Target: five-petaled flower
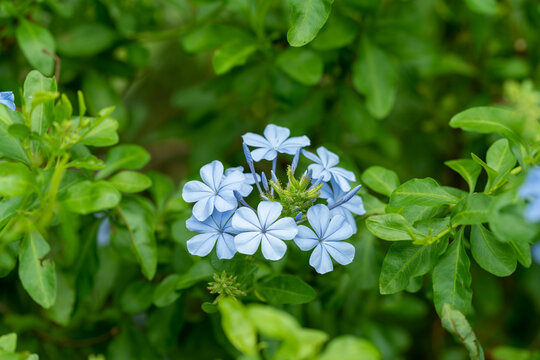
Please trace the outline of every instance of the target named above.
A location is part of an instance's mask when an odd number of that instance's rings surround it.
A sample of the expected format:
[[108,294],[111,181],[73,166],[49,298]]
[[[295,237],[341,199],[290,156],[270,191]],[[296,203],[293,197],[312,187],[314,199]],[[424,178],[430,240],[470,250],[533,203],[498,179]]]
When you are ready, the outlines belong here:
[[217,243],[216,250],[218,259],[230,259],[235,255],[236,251],[234,243],[234,234],[235,232],[231,223],[233,210],[225,212],[215,212],[204,221],[200,221],[192,215],[186,222],[186,227],[191,231],[199,233],[186,242],[188,250],[192,255],[203,256],[208,255]]
[[298,232],[298,228],[293,218],[289,217],[285,217],[278,220],[281,214],[283,208],[280,203],[268,201],[263,201],[258,204],[257,212],[249,208],[243,207],[238,209],[233,216],[232,221],[233,228],[239,233],[235,236],[234,241],[236,248],[239,253],[251,255],[255,253],[260,245],[264,257],[269,260],[278,260],[282,258],[286,251],[287,247],[283,240],[290,240],[294,238]]
[[243,173],[239,171],[233,171],[224,176],[224,167],[220,161],[216,160],[203,166],[200,171],[200,175],[203,181],[192,180],[185,184],[182,194],[183,199],[187,202],[195,202],[193,209],[193,214],[196,219],[200,221],[204,221],[216,210],[220,212],[224,212],[235,209],[239,203],[234,195],[234,190],[238,191],[244,196],[248,195],[245,181],[245,177]]
[[530,201],[525,211],[525,219],[531,222],[536,222],[540,221],[540,167],[536,167],[531,169],[527,175],[526,179],[519,191],[519,193],[522,198]]
[[356,181],[356,178],[353,172],[336,166],[339,162],[339,157],[334,153],[328,150],[324,147],[319,147],[317,150],[317,155],[305,150],[302,151],[305,157],[314,162],[314,164],[309,165],[308,168],[312,173],[312,178],[317,180],[319,179],[325,182],[332,180],[344,191],[347,191],[351,189],[350,182]]
[[271,161],[275,159],[278,153],[283,153],[293,155],[299,150],[297,149],[310,145],[310,141],[307,136],[293,137],[289,138],[290,133],[289,129],[271,124],[269,124],[264,131],[264,137],[257,134],[247,133],[241,137],[248,146],[256,147],[258,148],[251,152],[254,161],[259,161],[263,159]]
[[[351,226],[353,230],[353,234],[357,232],[357,226],[353,214],[359,215],[363,215],[366,213],[361,196],[356,195],[343,204],[331,209],[330,212],[331,216],[340,215],[344,217]],[[334,181],[331,181],[331,186],[325,182],[320,191],[321,192],[320,197],[327,200],[327,202],[330,207],[343,198],[348,193],[342,190]]]
[[309,261],[310,265],[314,267],[318,273],[323,274],[333,270],[332,258],[342,265],[346,265],[352,262],[355,252],[354,246],[349,243],[342,241],[351,237],[353,233],[353,229],[343,216],[339,215],[331,216],[330,211],[326,205],[318,204],[310,208],[307,213],[308,220],[313,230],[303,225],[298,226],[298,234],[294,240],[300,249],[304,251],[310,250],[314,248]]
[[16,107],[15,103],[14,102],[14,96],[13,92],[9,91],[5,91],[7,92],[0,92],[0,104],[4,104],[5,105],[12,110],[15,111]]

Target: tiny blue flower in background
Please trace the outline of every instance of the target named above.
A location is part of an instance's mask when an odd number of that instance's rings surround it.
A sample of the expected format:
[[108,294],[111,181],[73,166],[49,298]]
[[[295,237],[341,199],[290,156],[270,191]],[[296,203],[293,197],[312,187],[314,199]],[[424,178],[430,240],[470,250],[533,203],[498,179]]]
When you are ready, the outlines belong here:
[[306,251],[314,248],[309,261],[310,265],[315,268],[318,273],[323,274],[333,270],[332,258],[342,265],[347,265],[353,261],[355,250],[354,246],[349,243],[341,241],[352,237],[353,231],[351,226],[342,215],[338,215],[331,217],[329,208],[321,203],[310,208],[307,213],[307,218],[313,230],[303,225],[298,226],[298,234],[294,240],[300,249]]
[[217,211],[204,221],[200,221],[192,216],[186,222],[186,226],[189,230],[200,234],[193,237],[187,241],[187,246],[188,250],[192,255],[203,256],[208,255],[217,243],[216,250],[218,259],[229,259],[233,257],[236,252],[234,241],[234,231],[231,223],[233,210],[222,213]]
[[205,165],[201,168],[200,173],[203,182],[195,180],[185,184],[182,194],[183,199],[187,202],[195,202],[193,209],[193,214],[197,220],[204,221],[213,213],[214,209],[220,212],[224,212],[235,209],[239,203],[234,195],[234,189],[240,192],[244,189],[245,177],[243,173],[239,171],[233,171],[224,177],[224,168],[221,162],[216,160]]
[[245,207],[239,208],[233,216],[232,221],[233,228],[239,233],[235,236],[234,241],[237,251],[243,254],[253,255],[260,246],[264,257],[269,260],[278,260],[282,258],[286,251],[287,247],[283,240],[292,240],[298,232],[298,228],[293,218],[287,217],[278,220],[283,208],[280,203],[268,201],[263,201],[259,203],[256,212],[249,208]]
[[538,243],[533,244],[531,249],[532,255],[533,260],[539,265],[540,265],[540,242],[536,242]]
[[[330,210],[330,216],[340,215],[344,217],[353,229],[353,233],[357,233],[357,226],[353,214],[359,215],[363,215],[366,213],[361,196],[355,195],[348,201]],[[342,190],[339,186],[332,181],[332,186],[326,183],[325,183],[321,189],[321,193],[320,197],[327,200],[328,206],[331,206],[343,198],[348,193]]]
[[332,179],[342,190],[347,191],[351,189],[350,182],[356,181],[356,178],[353,172],[334,166],[339,163],[339,157],[335,154],[324,147],[319,147],[317,150],[317,155],[303,149],[304,156],[315,163],[308,166],[308,170],[312,170],[312,179],[320,180],[327,182]]
[[12,110],[15,111],[16,107],[15,103],[14,102],[14,96],[13,92],[9,91],[5,91],[7,92],[0,92],[0,104],[4,104],[5,105]]
[[293,155],[297,152],[298,149],[310,145],[310,141],[307,136],[293,137],[289,138],[290,134],[290,129],[270,124],[264,129],[264,137],[258,134],[248,133],[242,136],[245,143],[250,146],[258,148],[251,152],[254,161],[259,161],[263,159],[271,161],[275,159],[278,153],[283,153]]
[[536,222],[540,221],[540,167],[536,167],[531,169],[527,175],[526,179],[519,191],[519,195],[524,199],[530,201],[526,208],[525,213],[525,219],[530,222]]
[[97,236],[97,241],[98,247],[104,247],[110,244],[111,227],[109,219],[106,216],[101,222],[98,229]]

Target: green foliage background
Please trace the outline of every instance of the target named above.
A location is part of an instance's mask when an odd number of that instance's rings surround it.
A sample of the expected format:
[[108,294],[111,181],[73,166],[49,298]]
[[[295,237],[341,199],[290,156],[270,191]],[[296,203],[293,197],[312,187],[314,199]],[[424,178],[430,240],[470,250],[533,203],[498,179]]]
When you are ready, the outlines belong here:
[[[467,190],[467,184],[443,162],[470,156],[471,151],[485,159],[486,150],[500,136],[465,132],[447,126],[452,116],[474,106],[509,104],[538,115],[538,99],[532,84],[540,83],[540,8],[536,0],[425,0],[265,0],[5,0],[0,2],[0,91],[14,90],[18,107],[23,103],[22,83],[33,67],[47,76],[59,75],[58,90],[66,95],[79,115],[77,90],[83,91],[88,114],[100,119],[100,110],[115,105],[111,116],[119,120],[119,143],[144,146],[151,158],[141,148],[93,149],[101,159],[123,157],[138,151],[135,162],[97,175],[102,180],[117,170],[142,170],[154,183],[144,197],[126,196],[119,207],[126,223],[144,223],[141,230],[157,238],[157,264],[137,263],[146,255],[132,252],[121,217],[107,212],[113,226],[112,246],[97,247],[94,240],[101,220],[84,212],[62,213],[47,226],[58,275],[58,305],[45,311],[22,288],[16,271],[6,271],[0,279],[0,334],[18,332],[17,348],[37,353],[44,359],[84,359],[101,353],[109,359],[194,359],[237,358],[241,350],[249,360],[250,345],[234,343],[216,308],[201,309],[201,304],[215,300],[206,288],[214,272],[235,271],[234,265],[223,265],[214,258],[202,262],[188,254],[184,244],[191,235],[183,224],[191,211],[178,194],[186,178],[196,178],[201,165],[218,158],[229,166],[244,165],[240,136],[248,131],[260,132],[268,122],[289,127],[294,135],[308,134],[314,146],[324,145],[341,156],[344,166],[360,174],[373,164],[394,170],[402,181],[415,177],[433,177],[441,184]],[[273,305],[291,314],[302,327],[322,330],[321,335],[300,330],[269,335],[255,325],[271,354],[285,337],[320,348],[325,340],[350,333],[375,343],[383,359],[466,359],[469,352],[444,331],[433,305],[431,278],[420,278],[396,295],[378,286],[382,260],[390,247],[369,233],[361,222],[359,234],[353,240],[357,251],[354,263],[318,277],[302,262],[291,260],[268,266],[269,273],[289,273],[301,278],[316,290],[316,299],[303,305]],[[471,262],[473,307],[467,316],[489,359],[535,359],[532,351],[540,348],[540,266],[534,263],[506,278],[498,278]],[[239,304],[223,302],[219,310],[225,314]],[[43,47],[61,59],[60,72],[54,58],[42,51]],[[252,306],[238,312],[273,311]],[[261,300],[250,291],[246,302]]]

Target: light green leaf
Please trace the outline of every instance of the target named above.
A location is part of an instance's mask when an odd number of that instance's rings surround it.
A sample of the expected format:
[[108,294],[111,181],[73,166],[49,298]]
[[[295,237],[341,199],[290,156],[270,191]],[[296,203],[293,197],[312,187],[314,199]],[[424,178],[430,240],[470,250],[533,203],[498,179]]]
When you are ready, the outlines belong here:
[[20,163],[0,162],[0,196],[8,198],[27,194],[36,190],[35,178],[32,172],[24,165]]
[[103,179],[118,170],[137,170],[145,166],[150,160],[150,155],[143,147],[136,145],[120,145],[113,148],[108,152],[105,163],[106,164],[106,168],[99,172],[96,177],[98,179]]
[[68,56],[91,56],[97,54],[110,47],[114,42],[116,38],[115,32],[112,29],[101,23],[95,23],[93,24],[84,24],[71,28],[69,32],[63,34],[58,37],[58,48],[61,53]]
[[353,64],[353,85],[358,92],[366,96],[366,106],[369,112],[376,118],[383,118],[387,116],[391,110],[395,101],[397,86],[397,74],[395,66],[386,53],[371,43],[370,39],[364,38],[361,42],[358,59]]
[[272,307],[259,304],[250,304],[247,308],[247,313],[251,321],[262,335],[275,339],[287,340],[295,336],[295,334],[300,328],[300,326],[295,318],[287,312]]
[[316,296],[315,290],[309,285],[297,277],[290,275],[278,275],[267,280],[257,283],[255,287],[256,292],[270,303],[273,304],[302,304],[312,301]]
[[29,159],[20,141],[9,133],[8,128],[3,122],[0,122],[0,158],[5,158],[22,162],[29,166],[30,163]]
[[9,352],[15,352],[16,350],[17,338],[17,334],[15,333],[11,333],[4,335],[0,336],[0,349]]
[[493,198],[482,193],[476,193],[474,194],[470,194],[459,202],[452,213],[452,219],[451,221],[453,225],[468,225],[486,223],[489,219],[489,210]]
[[193,29],[181,37],[180,42],[184,50],[189,53],[196,53],[208,50],[223,44],[231,39],[242,37],[244,38],[250,35],[240,28],[221,24],[213,23]]
[[471,286],[470,261],[465,251],[464,242],[463,226],[458,232],[454,240],[450,245],[448,250],[439,262],[435,267],[432,276],[434,300],[435,307],[438,313],[442,314],[443,304],[450,304],[453,308],[457,309],[466,314],[471,306],[472,294]]
[[281,53],[277,58],[276,63],[279,68],[293,79],[305,85],[312,86],[317,84],[320,80],[323,74],[323,61],[320,55],[313,51],[305,48],[290,48]]
[[335,338],[328,344],[325,350],[318,358],[318,360],[379,360],[382,358],[379,350],[372,342],[352,335],[343,335]]
[[511,140],[522,143],[520,136],[524,123],[524,119],[516,112],[508,109],[493,107],[476,107],[464,111],[454,116],[449,123],[451,127],[458,128],[468,131],[474,131],[482,133],[498,133]]
[[67,164],[67,167],[72,167],[80,169],[99,170],[105,168],[105,164],[104,162],[93,155],[88,155],[83,157],[75,159]]
[[86,132],[81,138],[79,142],[85,145],[95,146],[99,147],[115,145],[118,141],[118,137],[117,130],[119,125],[117,120],[112,118],[106,117],[104,118],[83,118],[86,119],[90,119],[92,123],[90,130]]
[[403,216],[393,213],[387,214],[370,216],[366,221],[366,227],[371,233],[381,239],[389,241],[393,241],[412,240],[412,234],[416,234],[420,236],[411,225]]
[[55,63],[54,58],[50,55],[42,51],[45,49],[51,53],[55,53],[55,42],[53,37],[48,30],[23,18],[20,18],[20,22],[16,29],[16,35],[17,41],[23,53],[31,65],[41,72],[46,75],[51,75],[54,73]]
[[445,246],[445,242],[442,241],[431,244],[421,245],[415,245],[409,242],[400,242],[392,244],[383,262],[379,282],[379,289],[381,294],[392,294],[401,291],[407,287],[411,279],[425,274],[431,270],[435,264],[441,251]]
[[254,355],[258,353],[257,346],[257,336],[255,328],[250,319],[244,306],[239,302],[234,299],[225,297],[219,301],[219,309],[222,316],[222,326],[226,336],[234,347],[244,354],[249,355]]
[[197,283],[201,281],[211,279],[214,273],[214,269],[208,260],[201,260],[195,264],[184,274],[179,278],[175,288],[179,290],[188,288]]
[[290,27],[287,33],[287,38],[290,45],[296,47],[303,46],[310,42],[316,37],[319,30],[323,27],[327,20],[331,11],[333,0],[287,0],[288,3],[291,8],[290,21]]
[[483,360],[485,359],[483,350],[472,328],[463,314],[458,310],[453,309],[448,303],[443,305],[441,323],[444,328],[458,339],[466,348],[469,352],[470,360]]
[[53,110],[54,98],[51,98],[41,104],[37,104],[36,97],[40,92],[53,93],[57,92],[57,85],[54,77],[49,78],[42,75],[39,71],[33,70],[27,76],[24,83],[23,92],[26,110],[29,114],[31,111],[31,130],[41,135],[47,131],[53,121],[54,115]]
[[491,232],[481,225],[476,225],[472,227],[471,234],[471,252],[476,262],[485,270],[497,276],[507,276],[511,274],[515,271],[517,264],[517,258],[512,247],[509,243],[502,242],[495,237]]
[[378,193],[388,196],[399,186],[400,182],[398,176],[394,171],[386,169],[382,167],[378,166],[372,166],[365,170],[361,177],[362,181],[372,190]]
[[102,181],[92,182],[88,180],[85,180],[69,187],[64,198],[64,203],[70,211],[80,214],[88,214],[112,208],[119,204],[121,199],[121,195],[115,187],[106,181]]
[[44,308],[49,308],[53,306],[56,300],[57,288],[57,282],[55,268],[55,262],[51,259],[43,259],[49,253],[50,249],[49,245],[39,232],[34,230],[27,233],[24,238],[20,246],[19,253],[19,277],[24,288],[32,298],[35,301]]
[[473,12],[483,15],[492,16],[497,13],[497,4],[496,0],[465,0],[465,3],[469,9]]
[[499,139],[491,145],[487,152],[486,157],[486,162],[488,166],[489,166],[500,174],[505,173],[510,170],[514,167],[516,163],[516,159],[512,152],[510,145],[507,139]]
[[214,52],[212,63],[215,72],[219,75],[226,73],[236,66],[245,64],[249,56],[257,50],[257,45],[251,38],[240,37],[227,43]]
[[125,193],[135,193],[143,191],[149,188],[152,184],[150,178],[143,174],[137,172],[131,171],[121,171],[109,179],[109,182],[118,190]]
[[460,159],[447,161],[444,164],[451,168],[453,170],[460,174],[469,186],[469,192],[473,193],[475,189],[478,177],[481,171],[481,166],[474,161],[470,159]]
[[424,179],[413,179],[404,183],[394,190],[390,198],[390,205],[395,206],[407,206],[416,205],[429,207],[430,206],[438,206],[450,204],[456,204],[459,200],[458,198],[441,188],[437,182],[429,177]]

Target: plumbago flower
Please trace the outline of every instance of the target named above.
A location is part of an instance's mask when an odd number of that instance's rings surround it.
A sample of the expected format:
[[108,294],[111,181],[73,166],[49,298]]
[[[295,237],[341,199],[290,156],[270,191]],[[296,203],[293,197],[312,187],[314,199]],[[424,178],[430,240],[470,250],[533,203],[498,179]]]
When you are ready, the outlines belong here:
[[[333,269],[332,259],[343,265],[349,264],[354,258],[354,247],[345,241],[357,231],[354,215],[365,215],[362,199],[357,194],[360,184],[351,189],[351,182],[356,180],[354,173],[336,166],[339,162],[338,156],[323,147],[317,148],[317,155],[301,149],[311,143],[307,136],[291,137],[289,129],[269,124],[264,131],[264,136],[248,133],[243,136],[243,149],[250,172],[246,174],[241,166],[224,170],[222,163],[217,160],[202,167],[200,172],[202,181],[190,181],[183,187],[183,200],[194,203],[193,216],[185,222],[189,230],[200,234],[187,241],[188,250],[192,255],[207,256],[215,246],[218,259],[231,259],[237,252],[251,256],[260,249],[264,258],[275,261],[284,257],[288,247],[286,241],[291,240],[303,251],[313,250],[309,262],[321,275]],[[277,164],[278,154],[295,155],[287,169],[284,184],[278,177]],[[314,162],[299,178],[294,177],[301,155]],[[264,159],[273,163],[269,176],[264,172],[256,173],[255,163]],[[248,202],[250,197],[258,202],[253,208]],[[251,195],[254,184],[257,188],[258,196]],[[306,225],[298,225],[306,221]],[[326,204],[319,203],[326,200]]]
[[525,181],[521,187],[519,191],[519,195],[524,199],[530,201],[525,211],[525,219],[530,222],[536,222],[540,221],[540,167],[535,167],[529,171]]
[[13,92],[9,91],[5,91],[7,92],[0,92],[0,104],[4,104],[5,105],[12,110],[15,111],[16,107],[15,103],[14,102],[14,96]]

